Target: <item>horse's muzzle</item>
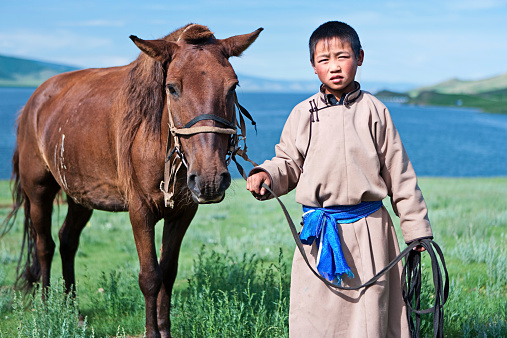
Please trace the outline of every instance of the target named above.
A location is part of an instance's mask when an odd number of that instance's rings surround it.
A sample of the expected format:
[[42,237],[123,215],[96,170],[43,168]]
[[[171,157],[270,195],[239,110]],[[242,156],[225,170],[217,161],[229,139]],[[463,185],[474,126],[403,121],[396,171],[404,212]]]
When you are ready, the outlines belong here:
[[228,171],[226,170],[221,173],[217,174],[210,178],[198,174],[194,172],[189,173],[187,177],[187,185],[192,194],[192,196],[196,202],[201,204],[218,203],[224,199],[226,189],[231,185],[231,177]]

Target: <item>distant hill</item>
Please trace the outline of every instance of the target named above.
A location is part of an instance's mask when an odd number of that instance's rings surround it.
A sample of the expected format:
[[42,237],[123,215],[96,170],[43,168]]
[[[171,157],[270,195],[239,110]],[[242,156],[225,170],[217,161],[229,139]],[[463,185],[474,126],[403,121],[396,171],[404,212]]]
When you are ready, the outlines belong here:
[[376,94],[380,99],[386,102],[395,102],[422,105],[464,107],[478,108],[486,112],[499,113],[507,113],[507,73],[490,78],[474,81],[465,81],[456,79],[452,79],[432,86],[423,87],[403,93],[399,92],[381,91]]
[[[501,75],[486,79],[474,81],[466,81],[453,79],[431,86],[416,88],[408,83],[361,82],[362,89],[375,93],[382,101],[391,102],[426,105],[474,107],[488,112],[507,113],[507,72]],[[75,67],[0,55],[0,87],[36,87],[49,78],[60,73],[80,69]],[[238,74],[241,91],[248,92],[302,92],[310,94],[317,92],[320,83],[317,77],[312,80],[278,80]]]
[[441,106],[466,107],[477,108],[486,112],[507,114],[507,88],[504,89],[476,94],[444,94],[431,91],[422,91],[417,97],[408,99],[408,103],[424,105]]
[[76,67],[67,66],[44,62],[36,61],[14,57],[4,56],[0,55],[0,87],[36,87],[50,77],[60,73],[80,69]]
[[[50,77],[60,73],[80,69],[75,67],[56,64],[0,55],[0,87],[36,87]],[[270,79],[248,75],[238,74],[240,82],[241,90],[245,92],[302,92],[312,94],[318,90],[320,83],[316,76],[311,80],[288,80]],[[361,81],[361,85],[362,89],[372,92],[377,92],[380,90],[389,90],[398,92],[403,91],[408,91],[416,86],[409,83],[395,83],[367,82]]]
[[432,86],[419,88],[409,92],[413,98],[422,92],[433,92],[441,94],[478,94],[491,92],[506,89],[507,87],[507,73],[490,78],[473,81],[467,81],[456,79],[452,79]]
[[[299,92],[312,94],[318,91],[318,89],[321,83],[316,75],[313,80],[289,80],[269,79],[258,77],[239,74],[238,75],[241,90],[248,92]],[[387,90],[395,92],[407,91],[417,86],[413,84],[407,83],[390,83],[361,81],[361,89],[374,93],[383,90]]]
[[408,94],[406,93],[395,92],[387,90],[378,91],[375,95],[378,99],[384,102],[391,102],[404,103],[408,102],[410,98]]

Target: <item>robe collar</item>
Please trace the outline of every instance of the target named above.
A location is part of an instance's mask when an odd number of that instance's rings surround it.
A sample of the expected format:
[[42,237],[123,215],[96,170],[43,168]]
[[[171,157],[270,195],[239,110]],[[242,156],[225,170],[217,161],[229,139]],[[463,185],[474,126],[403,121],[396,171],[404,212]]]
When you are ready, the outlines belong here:
[[324,104],[328,106],[333,105],[342,105],[348,106],[354,102],[360,96],[361,92],[360,85],[358,82],[354,81],[355,89],[350,92],[343,95],[340,99],[340,101],[334,104],[330,100],[328,96],[325,92],[325,85],[321,83],[320,90],[320,101],[324,103]]

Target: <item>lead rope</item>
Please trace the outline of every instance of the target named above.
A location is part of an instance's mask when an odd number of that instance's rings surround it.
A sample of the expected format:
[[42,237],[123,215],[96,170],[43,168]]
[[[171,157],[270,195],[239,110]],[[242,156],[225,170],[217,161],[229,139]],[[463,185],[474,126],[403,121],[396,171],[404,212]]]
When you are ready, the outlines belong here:
[[[380,278],[405,258],[405,263],[403,267],[401,280],[402,296],[407,306],[407,316],[411,337],[420,338],[420,314],[433,313],[433,327],[434,337],[439,338],[443,337],[443,326],[444,322],[443,311],[443,307],[448,298],[449,292],[449,278],[443,254],[437,243],[430,239],[424,239],[416,240],[408,244],[406,248],[392,261],[376,275],[362,285],[354,287],[345,287],[331,283],[320,275],[310,264],[295,226],[285,206],[278,196],[274,193],[270,187],[263,183],[262,186],[275,197],[281,208],[289,225],[292,234],[297,247],[307,265],[316,277],[320,279],[326,286],[341,290],[357,290],[370,287]],[[420,310],[421,272],[421,253],[412,249],[420,245],[425,248],[430,256],[433,276],[434,292],[434,296],[435,300],[433,306],[424,310]],[[247,179],[245,172],[241,166],[235,161],[239,171],[245,180]],[[442,269],[445,274],[445,283],[442,277]],[[414,313],[415,321],[411,318]],[[441,270],[438,259],[442,266]]]

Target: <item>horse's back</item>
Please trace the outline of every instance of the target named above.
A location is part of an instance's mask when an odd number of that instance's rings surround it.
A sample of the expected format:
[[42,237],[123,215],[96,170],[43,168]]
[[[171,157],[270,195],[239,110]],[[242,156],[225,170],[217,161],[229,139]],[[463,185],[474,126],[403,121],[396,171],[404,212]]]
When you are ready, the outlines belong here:
[[43,181],[54,179],[63,190],[77,202],[95,208],[93,200],[100,199],[99,203],[114,204],[110,207],[105,206],[101,208],[118,210],[124,202],[119,194],[116,163],[116,150],[119,114],[115,104],[115,96],[126,75],[125,67],[98,69],[86,69],[57,75],[44,82],[34,93],[25,106],[18,120],[18,134],[17,143],[19,155],[20,180]]

